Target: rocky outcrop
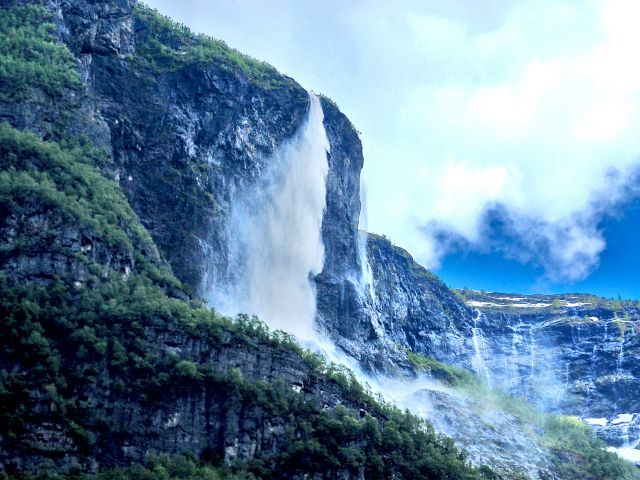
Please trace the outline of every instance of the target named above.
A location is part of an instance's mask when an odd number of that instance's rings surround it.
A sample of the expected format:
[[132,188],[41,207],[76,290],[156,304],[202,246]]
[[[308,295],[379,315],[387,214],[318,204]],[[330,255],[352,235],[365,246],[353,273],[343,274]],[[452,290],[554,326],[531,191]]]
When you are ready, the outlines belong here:
[[[142,389],[138,393],[122,391],[123,378],[115,365],[117,353],[109,352],[106,357],[86,364],[85,369],[98,369],[102,372],[86,384],[73,386],[79,403],[74,407],[84,433],[80,435],[59,420],[54,408],[51,414],[46,393],[38,409],[39,418],[50,417],[49,421],[30,424],[18,443],[3,440],[0,452],[0,473],[21,474],[55,470],[64,473],[76,471],[89,472],[144,462],[146,456],[153,453],[183,454],[225,464],[278,455],[290,448],[291,431],[298,427],[287,409],[280,410],[270,401],[275,394],[283,402],[306,402],[312,409],[330,409],[341,403],[359,411],[361,405],[341,385],[315,373],[298,353],[270,342],[227,333],[221,340],[203,331],[188,333],[181,326],[158,322],[139,333],[139,340],[155,363],[167,367],[154,375],[168,375],[170,388]],[[176,367],[176,357],[193,366],[194,371],[182,375]],[[262,401],[255,394],[267,395]],[[343,478],[355,478],[344,472]]]
[[[3,272],[14,282],[34,281],[44,283],[54,278],[74,278],[76,282],[83,283],[90,277],[89,262],[98,262],[125,275],[135,270],[134,251],[108,245],[96,232],[88,228],[68,222],[49,206],[34,201],[20,212],[14,212],[0,219],[0,234],[2,249],[0,260]],[[77,260],[79,255],[89,260],[86,262]],[[30,244],[25,245],[25,238]]]
[[351,356],[359,360],[365,369],[378,373],[397,374],[409,367],[406,360],[408,350],[455,365],[471,368],[473,352],[472,331],[474,313],[434,275],[415,262],[408,252],[394,245],[386,238],[361,231],[360,240],[362,270],[348,279],[348,287],[339,291],[340,302],[333,302],[333,297],[325,298],[319,297],[319,302],[329,302],[334,308],[334,315],[325,319],[322,324],[334,341]]

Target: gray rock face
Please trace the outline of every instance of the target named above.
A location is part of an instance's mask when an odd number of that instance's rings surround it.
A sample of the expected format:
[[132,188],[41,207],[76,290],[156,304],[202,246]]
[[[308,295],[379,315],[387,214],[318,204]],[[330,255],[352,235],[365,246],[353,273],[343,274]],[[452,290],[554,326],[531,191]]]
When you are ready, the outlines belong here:
[[[293,136],[305,120],[308,107],[308,93],[294,81],[273,72],[278,80],[276,88],[264,88],[242,74],[216,62],[198,63],[152,74],[130,58],[150,26],[132,12],[136,2],[123,0],[96,4],[79,1],[61,2],[64,38],[82,62],[90,96],[109,131],[109,145],[118,168],[119,178],[132,206],[166,256],[177,276],[202,294],[219,283],[227,282],[231,239],[227,227],[234,196],[251,190],[258,184],[270,158],[282,143]],[[360,208],[359,185],[363,160],[361,143],[352,125],[331,101],[323,97],[324,122],[330,146],[326,207],[322,230],[325,247],[325,268],[316,280],[320,322],[351,323],[349,304],[354,295],[352,279],[360,270],[357,252],[357,231]]]
[[[127,275],[135,269],[134,252],[108,245],[94,232],[88,229],[83,229],[63,219],[47,205],[32,203],[23,212],[0,217],[0,236],[3,248],[0,257],[0,263],[5,274],[15,282],[33,281],[45,282],[56,277],[73,278],[79,286],[89,277],[88,262],[78,262],[77,256],[81,254],[89,259],[107,266],[123,275]],[[24,238],[33,239],[30,245],[24,246]]]
[[[55,414],[47,415],[51,401],[46,396],[41,399],[39,415],[52,420],[28,425],[28,432],[22,436],[18,449],[0,447],[0,471],[22,473],[54,470],[64,472],[81,470],[96,473],[98,469],[144,462],[145,457],[151,453],[187,454],[228,464],[276,454],[289,447],[294,423],[287,415],[276,413],[269,402],[262,402],[243,391],[229,378],[234,375],[246,382],[265,382],[280,389],[283,399],[308,402],[309,408],[320,410],[341,405],[358,410],[363,407],[339,384],[315,373],[299,354],[268,342],[227,333],[222,340],[199,333],[187,333],[181,325],[159,323],[140,332],[139,339],[160,363],[177,357],[194,363],[209,376],[203,381],[174,379],[170,388],[138,395],[123,393],[117,384],[121,381],[108,361],[103,362],[99,379],[74,387],[79,401],[78,407],[84,428],[95,436],[95,443],[87,449],[74,433],[60,423]],[[346,480],[356,477],[338,469],[317,478],[333,478],[337,474],[343,474]]]
[[477,324],[485,340],[483,355],[492,384],[514,395],[529,399],[545,410],[580,416],[585,419],[608,419],[607,424],[597,430],[608,444],[616,447],[629,446],[640,438],[632,427],[628,439],[621,433],[624,422],[616,424],[611,423],[621,414],[635,414],[640,411],[640,367],[638,360],[640,353],[640,341],[637,334],[639,315],[637,304],[611,301],[588,295],[533,296],[465,291],[468,305],[476,307],[482,312]]
[[362,255],[361,262],[365,263],[362,271],[348,279],[348,287],[340,290],[341,303],[319,296],[319,302],[331,303],[335,309],[332,316],[323,320],[322,325],[336,343],[352,356],[360,361],[364,368],[371,371],[392,374],[400,373],[407,366],[406,357],[407,350],[455,365],[471,368],[473,351],[472,330],[474,313],[434,275],[416,263],[406,251],[393,245],[385,238],[361,231],[361,247],[366,250],[366,257]]

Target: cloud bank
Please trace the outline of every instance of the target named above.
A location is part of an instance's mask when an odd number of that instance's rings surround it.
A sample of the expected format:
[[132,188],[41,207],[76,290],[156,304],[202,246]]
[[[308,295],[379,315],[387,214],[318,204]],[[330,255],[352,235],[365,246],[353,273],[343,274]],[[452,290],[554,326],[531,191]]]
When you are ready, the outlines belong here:
[[154,0],[150,3],[197,29],[226,40],[231,45],[270,62],[305,85],[333,97],[363,133],[368,204],[368,228],[409,249],[423,264],[436,269],[445,254],[460,248],[501,252],[504,256],[545,269],[547,279],[556,282],[581,280],[596,268],[606,243],[599,226],[604,216],[615,214],[622,204],[638,194],[636,170],[640,153],[640,65],[635,60],[640,39],[640,4],[632,0],[606,0],[575,3],[540,0],[509,2],[503,0],[435,2],[341,2],[333,0],[313,5],[292,0],[276,0],[267,7],[251,1],[192,0],[191,8],[175,7],[167,0]]

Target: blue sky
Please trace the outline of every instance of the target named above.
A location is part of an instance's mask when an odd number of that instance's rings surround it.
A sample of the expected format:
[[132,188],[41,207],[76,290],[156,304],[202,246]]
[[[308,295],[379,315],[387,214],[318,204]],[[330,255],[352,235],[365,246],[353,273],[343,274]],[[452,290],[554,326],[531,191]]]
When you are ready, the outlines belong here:
[[565,293],[569,292],[588,293],[596,293],[606,297],[632,299],[640,299],[640,283],[637,278],[640,265],[640,250],[638,246],[638,233],[640,229],[640,201],[635,201],[621,210],[621,218],[607,218],[601,225],[607,244],[606,248],[600,256],[599,266],[589,275],[581,281],[555,284],[545,281],[544,271],[539,267],[521,263],[494,252],[483,252],[461,249],[445,257],[438,273],[446,284],[460,288],[464,287],[511,293]]
[[640,226],[636,199],[640,190],[636,174],[640,157],[640,65],[635,60],[640,39],[640,3],[634,0],[586,0],[579,2],[540,0],[367,1],[237,0],[153,0],[148,3],[196,30],[224,40],[231,46],[270,63],[305,86],[333,98],[361,132],[365,155],[366,220],[362,227],[387,236],[410,251],[423,264],[439,273],[448,284],[498,290],[541,291],[590,291],[610,296],[640,297],[640,283],[634,274],[640,265],[635,243]]

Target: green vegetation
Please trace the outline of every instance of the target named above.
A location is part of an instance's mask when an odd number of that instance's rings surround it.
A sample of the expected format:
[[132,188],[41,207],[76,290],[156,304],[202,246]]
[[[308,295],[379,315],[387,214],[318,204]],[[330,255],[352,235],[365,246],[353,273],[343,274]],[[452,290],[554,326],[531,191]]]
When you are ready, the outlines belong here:
[[[7,346],[0,355],[0,365],[17,367],[0,369],[0,431],[6,448],[18,452],[30,425],[50,422],[69,434],[80,452],[88,454],[94,449],[99,433],[121,429],[106,409],[97,411],[91,404],[77,400],[100,391],[110,391],[115,402],[133,398],[150,408],[162,402],[171,402],[171,395],[206,387],[219,392],[225,401],[268,411],[270,418],[287,418],[290,428],[282,451],[235,467],[237,471],[247,470],[258,478],[271,478],[275,472],[338,469],[354,471],[365,468],[371,478],[388,478],[395,473],[406,479],[421,476],[436,478],[485,478],[485,474],[468,467],[463,454],[447,440],[437,436],[426,422],[376,401],[346,369],[325,362],[309,352],[303,352],[288,334],[270,331],[259,319],[243,315],[234,320],[219,316],[196,301],[185,302],[167,297],[165,288],[181,286],[162,265],[149,259],[128,275],[99,263],[90,252],[77,252],[71,257],[87,267],[89,274],[79,285],[75,278],[51,278],[45,283],[14,283],[5,276],[0,277],[0,332]],[[0,129],[0,145],[4,170],[0,179],[0,207],[25,220],[34,208],[51,219],[49,225],[70,224],[89,235],[104,239],[112,252],[136,252],[141,261],[154,246],[114,183],[100,175],[93,165],[105,160],[87,144],[60,145],[37,139],[34,135],[3,125]],[[331,411],[309,402],[286,385],[247,381],[238,369],[221,373],[192,359],[161,355],[151,340],[157,331],[172,331],[207,343],[209,349],[219,348],[231,338],[251,344],[259,342],[302,356],[313,374],[339,384],[353,404],[366,406],[371,411],[364,419],[344,406]],[[1,244],[1,251],[16,255],[30,255],[48,247],[49,231]],[[117,475],[135,475],[138,479],[167,466],[158,463],[152,467],[135,467]],[[218,475],[218,470],[196,465],[193,475]],[[217,465],[222,452],[202,453],[202,459]]]
[[[368,412],[364,418],[350,408],[325,409],[321,403],[310,402],[283,383],[270,383],[245,379],[240,370],[218,371],[215,365],[199,365],[192,360],[160,356],[152,341],[157,331],[190,332],[194,340],[206,341],[208,351],[220,347],[231,338],[240,339],[245,334],[249,343],[257,342],[254,333],[263,326],[244,316],[234,322],[200,307],[169,299],[146,279],[136,276],[126,280],[98,281],[80,293],[62,281],[54,282],[46,288],[33,285],[10,286],[5,282],[0,284],[0,315],[5,319],[0,328],[7,347],[0,357],[2,365],[19,365],[23,368],[0,371],[0,432],[7,440],[6,447],[17,450],[29,424],[51,421],[69,432],[81,451],[89,453],[94,447],[97,433],[122,429],[108,413],[77,400],[108,388],[115,402],[135,398],[149,408],[171,402],[183,392],[206,390],[216,392],[228,408],[261,409],[269,419],[287,419],[288,430],[281,450],[235,466],[238,471],[249,471],[259,478],[272,478],[275,472],[342,470],[356,472],[364,467],[368,478],[390,479],[394,473],[401,478],[491,478],[467,466],[464,455],[449,440],[437,436],[430,425],[416,417],[375,401],[361,388],[357,389],[348,377],[335,382],[347,382],[346,398],[355,405],[366,405]],[[200,452],[200,459],[218,465],[222,452]],[[42,397],[53,406],[43,413]],[[286,351],[290,348],[286,342],[276,345]],[[341,372],[334,372],[329,378],[340,378]],[[319,366],[315,373],[320,376],[325,367]],[[273,340],[279,335],[263,333]]]
[[629,327],[632,323],[631,317],[629,312],[625,312],[624,318],[619,318],[617,314],[618,313],[614,313],[614,323],[618,329],[619,333],[618,340],[621,343],[625,341],[625,335]]
[[[33,134],[19,131],[6,124],[0,124],[0,202],[18,215],[24,213],[35,200],[43,207],[56,210],[64,221],[85,226],[110,246],[120,248],[124,251],[133,251],[136,244],[138,254],[143,255],[155,248],[150,236],[137,220],[126,199],[114,182],[107,179],[94,168],[109,161],[105,153],[95,149],[86,141],[68,142],[64,147],[52,142],[44,142]],[[126,225],[130,231],[123,230],[122,225]],[[36,241],[37,237],[25,241]],[[27,247],[21,243],[20,248]]]
[[543,444],[550,448],[553,454],[554,465],[559,474],[560,478],[591,478],[609,480],[631,480],[640,478],[637,468],[627,462],[619,460],[616,455],[605,450],[602,442],[595,439],[591,430],[576,418],[568,417],[546,416],[544,427]]
[[[34,426],[46,425],[69,440],[79,458],[93,454],[104,435],[136,436],[113,414],[119,404],[154,411],[179,400],[182,396],[204,391],[212,391],[226,408],[252,409],[286,426],[281,447],[252,460],[231,465],[229,471],[219,468],[224,454],[221,443],[184,457],[158,457],[141,466],[100,474],[104,478],[271,478],[284,472],[366,471],[369,478],[490,478],[490,470],[470,468],[463,454],[448,439],[440,438],[426,422],[379,402],[357,382],[350,372],[301,349],[287,333],[270,331],[258,318],[242,315],[234,320],[218,315],[196,300],[184,301],[167,295],[184,289],[160,259],[149,233],[143,228],[116,183],[100,173],[109,168],[110,159],[84,139],[44,140],[3,123],[0,127],[0,208],[13,223],[12,234],[1,239],[0,253],[20,266],[18,278],[11,269],[0,274],[0,330],[4,346],[0,354],[0,436],[3,450],[26,456],[33,455],[29,433]],[[240,369],[220,370],[220,366],[164,351],[156,343],[162,332],[186,342],[201,342],[209,352],[232,344],[247,349],[267,349],[277,355],[297,356],[309,369],[310,381],[332,383],[349,406],[326,408],[317,396],[309,399],[282,382],[266,383],[245,378]],[[163,41],[176,42],[174,51],[161,47],[157,65],[171,66],[171,55],[186,47],[188,61],[208,61],[233,51],[216,52],[191,43],[203,38],[186,37],[153,13],[155,35],[170,35]],[[36,76],[31,87],[64,96],[72,83],[59,85]],[[221,59],[255,77],[254,64],[239,65],[234,56]],[[82,467],[72,463],[60,475],[77,478]],[[53,273],[21,266],[53,263]],[[28,29],[46,17],[30,16]],[[152,15],[142,6],[137,15]],[[70,105],[68,115],[79,115]],[[19,10],[10,14],[24,19]],[[107,399],[100,392],[110,392]]]
[[450,289],[452,292],[462,300],[462,302],[466,304],[468,300],[466,294],[467,290],[466,288],[461,290],[459,289]]
[[429,374],[439,380],[450,386],[459,387],[481,386],[480,378],[467,370],[439,362],[431,358],[415,353],[411,351],[407,351],[407,360],[418,370]]
[[55,28],[52,22],[52,13],[38,5],[16,5],[9,8],[2,8],[0,17],[0,101],[19,101],[30,97],[35,89],[41,90],[47,95],[61,102],[66,91],[79,89],[80,80],[75,59],[68,49],[54,38]]
[[214,467],[184,456],[176,455],[171,456],[167,455],[150,455],[143,465],[137,465],[124,469],[120,469],[104,472],[95,477],[85,477],[78,480],[86,480],[92,478],[99,480],[251,480],[256,478],[245,472],[233,472],[226,468]]
[[195,63],[214,63],[230,71],[237,71],[262,88],[275,88],[291,84],[293,81],[282,75],[274,68],[267,63],[254,59],[231,48],[223,41],[214,39],[202,34],[196,35],[187,26],[175,22],[169,18],[162,15],[156,10],[144,5],[140,4],[135,7],[136,21],[145,26],[136,30],[136,57],[133,59],[157,73],[175,71]]

